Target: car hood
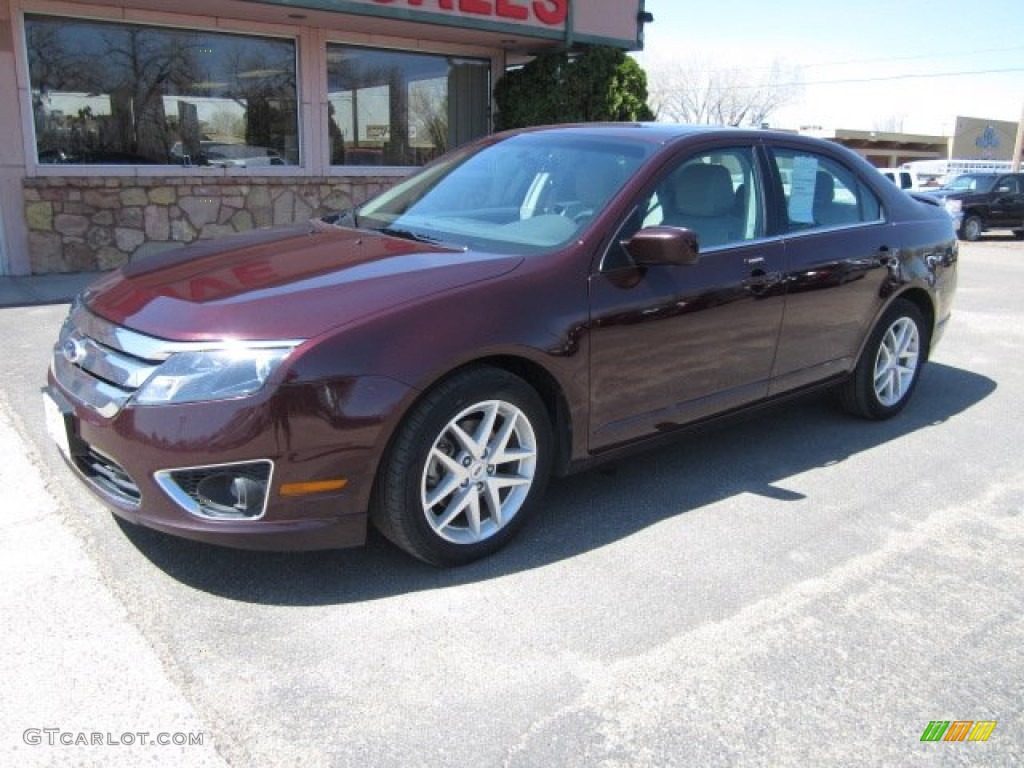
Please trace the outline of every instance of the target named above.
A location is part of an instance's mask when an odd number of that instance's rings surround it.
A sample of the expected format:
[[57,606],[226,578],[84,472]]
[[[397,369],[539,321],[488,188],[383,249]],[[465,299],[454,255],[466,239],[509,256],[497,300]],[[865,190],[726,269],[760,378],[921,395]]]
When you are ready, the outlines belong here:
[[311,338],[326,331],[432,294],[508,273],[520,263],[523,257],[478,253],[396,238],[369,231],[345,229],[314,220],[307,225],[248,233],[153,255],[122,267],[92,284],[83,295],[84,304],[93,312],[110,321],[148,335],[175,340]]

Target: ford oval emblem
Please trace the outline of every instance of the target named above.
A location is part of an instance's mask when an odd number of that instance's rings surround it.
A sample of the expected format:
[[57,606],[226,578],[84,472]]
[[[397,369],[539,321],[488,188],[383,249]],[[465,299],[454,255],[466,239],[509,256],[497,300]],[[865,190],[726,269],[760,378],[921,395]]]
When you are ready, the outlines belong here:
[[62,345],[62,353],[67,362],[74,364],[82,363],[87,356],[87,351],[84,344],[80,340],[68,338]]

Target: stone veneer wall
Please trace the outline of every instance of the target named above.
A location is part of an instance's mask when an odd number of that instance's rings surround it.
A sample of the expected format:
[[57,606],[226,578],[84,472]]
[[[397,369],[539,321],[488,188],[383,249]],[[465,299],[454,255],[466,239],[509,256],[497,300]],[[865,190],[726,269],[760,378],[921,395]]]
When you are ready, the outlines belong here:
[[44,177],[23,180],[31,268],[32,274],[109,270],[136,256],[261,227],[292,224],[358,204],[398,182],[399,177],[375,176],[371,177],[223,177],[198,179],[194,177]]

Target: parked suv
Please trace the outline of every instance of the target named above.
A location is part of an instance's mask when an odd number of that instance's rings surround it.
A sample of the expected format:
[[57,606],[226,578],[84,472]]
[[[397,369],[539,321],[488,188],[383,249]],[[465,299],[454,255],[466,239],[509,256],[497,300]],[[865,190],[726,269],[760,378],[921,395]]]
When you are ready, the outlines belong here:
[[957,177],[930,194],[943,204],[956,223],[958,237],[963,240],[976,241],[983,232],[993,229],[1011,229],[1016,237],[1024,239],[1024,173],[1001,174],[997,173],[969,173]]

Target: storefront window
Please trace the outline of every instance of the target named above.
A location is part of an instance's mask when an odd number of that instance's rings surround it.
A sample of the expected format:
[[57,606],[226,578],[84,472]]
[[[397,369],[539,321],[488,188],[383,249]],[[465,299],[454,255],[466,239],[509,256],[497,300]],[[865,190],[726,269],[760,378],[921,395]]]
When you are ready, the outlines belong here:
[[327,51],[329,98],[329,126],[332,165],[418,166],[428,162],[446,151],[487,133],[489,128],[490,61],[385,50],[364,49],[329,43]]
[[296,50],[291,40],[28,15],[25,22],[38,160],[42,163],[178,165],[240,168],[294,165],[300,163],[296,87]]

